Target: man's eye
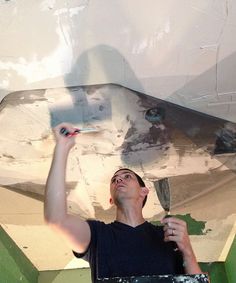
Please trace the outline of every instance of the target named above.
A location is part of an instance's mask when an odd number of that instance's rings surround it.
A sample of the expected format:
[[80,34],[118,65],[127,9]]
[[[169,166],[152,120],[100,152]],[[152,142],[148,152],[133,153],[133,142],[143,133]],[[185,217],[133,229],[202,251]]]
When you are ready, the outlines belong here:
[[115,178],[111,180],[111,183],[114,183],[115,182]]
[[130,179],[131,177],[131,175],[130,174],[126,174],[125,177],[125,179]]

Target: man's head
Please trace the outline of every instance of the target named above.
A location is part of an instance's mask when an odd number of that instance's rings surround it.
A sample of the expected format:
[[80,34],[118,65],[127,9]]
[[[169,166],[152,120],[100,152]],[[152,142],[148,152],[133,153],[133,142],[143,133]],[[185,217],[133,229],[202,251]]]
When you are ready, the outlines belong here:
[[[140,176],[136,173],[130,169],[126,168],[123,168],[116,171],[111,179],[110,187],[111,195],[111,202],[116,202],[116,198],[118,198],[118,202],[120,197],[122,200],[122,192],[127,195],[132,196],[137,196],[142,198],[142,206],[143,208],[147,200],[148,189],[146,187],[144,182]],[[118,193],[116,192],[119,191]]]

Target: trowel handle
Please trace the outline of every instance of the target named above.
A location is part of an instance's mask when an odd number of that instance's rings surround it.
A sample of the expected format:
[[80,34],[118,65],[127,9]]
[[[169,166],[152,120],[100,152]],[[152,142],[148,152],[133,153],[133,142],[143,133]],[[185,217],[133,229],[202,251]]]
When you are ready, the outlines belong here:
[[164,218],[167,218],[172,217],[172,216],[169,211],[165,211],[166,214],[165,214]]
[[[179,250],[176,242],[172,241],[171,242],[172,246],[174,251],[177,252]],[[172,215],[168,213],[171,213],[168,211],[169,212],[166,211],[167,214],[163,217],[166,218],[172,217]],[[165,224],[168,225],[168,224],[169,223]]]

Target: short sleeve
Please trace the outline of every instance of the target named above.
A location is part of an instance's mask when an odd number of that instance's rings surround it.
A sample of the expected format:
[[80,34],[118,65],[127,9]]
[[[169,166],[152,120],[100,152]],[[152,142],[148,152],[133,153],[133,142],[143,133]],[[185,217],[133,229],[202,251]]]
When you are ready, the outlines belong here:
[[97,222],[99,221],[91,220],[87,220],[87,222],[89,225],[91,233],[91,239],[87,249],[84,253],[80,253],[73,251],[72,251],[75,256],[75,257],[84,259],[85,260],[89,262],[91,262],[91,258],[92,252],[96,249],[97,243]]

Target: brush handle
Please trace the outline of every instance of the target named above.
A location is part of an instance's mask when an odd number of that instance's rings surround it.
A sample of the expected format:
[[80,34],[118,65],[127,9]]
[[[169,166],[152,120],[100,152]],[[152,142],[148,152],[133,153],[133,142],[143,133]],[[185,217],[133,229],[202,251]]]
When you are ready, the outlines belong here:
[[60,130],[60,134],[61,134],[67,137],[74,136],[80,133],[95,133],[99,131],[95,128],[84,128],[80,129],[76,128],[73,132],[69,132],[68,129],[67,129],[64,127],[63,126]]
[[67,129],[64,127],[63,126],[60,130],[60,134],[61,134],[67,137],[73,136],[78,134],[80,131],[79,129],[75,129],[74,132],[69,132],[68,129]]

